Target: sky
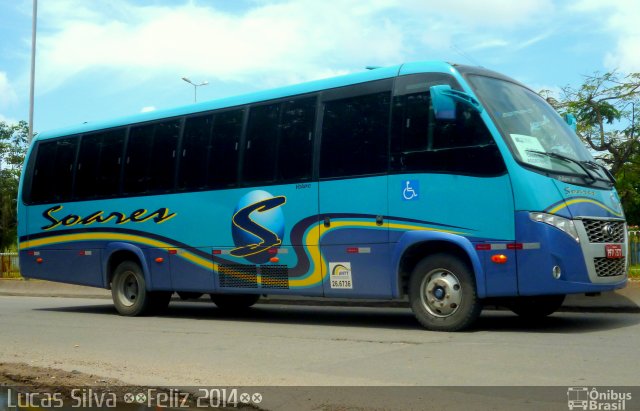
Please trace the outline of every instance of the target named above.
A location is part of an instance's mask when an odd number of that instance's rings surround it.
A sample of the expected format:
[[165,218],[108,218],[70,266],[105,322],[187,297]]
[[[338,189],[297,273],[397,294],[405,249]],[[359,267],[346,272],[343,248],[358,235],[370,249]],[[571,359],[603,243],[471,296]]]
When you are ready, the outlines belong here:
[[[39,0],[38,5],[34,128],[36,132],[193,103],[194,88],[180,78],[209,83],[197,89],[198,102],[363,70],[367,66],[389,66],[411,61],[438,60],[481,66],[507,74],[537,90],[548,89],[558,92],[565,85],[579,86],[586,75],[614,70],[624,73],[640,72],[640,1],[634,0],[285,0]],[[14,122],[28,119],[32,12],[33,0],[0,0],[0,121]]]

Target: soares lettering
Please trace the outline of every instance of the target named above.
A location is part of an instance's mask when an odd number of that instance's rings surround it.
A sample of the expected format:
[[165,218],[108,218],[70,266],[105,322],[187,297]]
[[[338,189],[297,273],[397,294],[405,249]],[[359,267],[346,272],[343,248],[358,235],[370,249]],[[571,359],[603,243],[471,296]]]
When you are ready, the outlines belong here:
[[593,190],[579,189],[573,189],[569,187],[565,187],[564,189],[566,197],[567,196],[578,196],[582,195],[587,196],[595,196],[596,194],[597,193]]
[[109,222],[114,222],[119,225],[127,223],[143,223],[151,220],[158,225],[176,216],[176,213],[170,212],[169,208],[161,208],[150,213],[145,209],[138,209],[130,213],[114,212],[105,215],[105,211],[96,211],[84,217],[79,215],[69,214],[61,218],[52,215],[63,209],[63,205],[58,205],[45,210],[42,215],[47,220],[51,222],[50,224],[42,227],[43,230],[49,230],[61,226],[90,225],[94,223],[98,223],[103,224]]

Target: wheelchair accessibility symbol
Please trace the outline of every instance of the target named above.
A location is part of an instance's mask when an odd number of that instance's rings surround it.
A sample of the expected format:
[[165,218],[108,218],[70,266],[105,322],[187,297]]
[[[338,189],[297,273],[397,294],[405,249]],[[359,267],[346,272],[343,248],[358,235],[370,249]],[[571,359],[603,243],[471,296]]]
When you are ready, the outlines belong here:
[[403,183],[403,189],[402,193],[404,201],[410,201],[418,199],[419,195],[419,180],[405,180]]

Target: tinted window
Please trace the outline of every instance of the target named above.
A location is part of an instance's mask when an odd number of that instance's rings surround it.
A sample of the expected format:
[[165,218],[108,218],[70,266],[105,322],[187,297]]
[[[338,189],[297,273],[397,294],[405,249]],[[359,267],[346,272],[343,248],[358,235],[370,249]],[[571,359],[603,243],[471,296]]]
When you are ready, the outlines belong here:
[[311,178],[313,150],[313,137],[315,121],[316,97],[302,99],[283,102],[280,126],[280,136],[278,146],[277,181],[287,181],[306,180]]
[[380,92],[378,93],[338,100],[325,103],[321,145],[320,174],[323,178],[381,173],[387,171],[388,131],[390,106],[390,92]]
[[436,172],[483,176],[503,174],[506,168],[492,136],[478,113],[465,104],[457,104],[457,114],[455,120],[436,120],[433,114],[428,87],[435,84],[448,84],[458,89],[457,83],[451,78],[436,78],[420,75],[399,79],[399,83],[403,85],[402,95],[394,97],[391,146],[391,169],[397,172]]
[[313,138],[315,121],[316,97],[310,97],[284,102],[252,107],[250,111],[247,129],[246,145],[243,164],[243,181],[246,185],[278,182],[287,182],[305,180],[311,178],[313,154]]
[[221,188],[233,186],[237,183],[237,177],[239,145],[241,135],[244,113],[243,109],[215,114],[214,120],[210,158],[208,166],[207,186],[213,188]]
[[149,190],[156,192],[165,192],[173,189],[174,185],[174,181],[177,147],[180,131],[181,121],[177,120],[160,123],[155,126],[155,135],[153,141],[153,146],[150,167],[150,174],[151,178]]
[[125,138],[127,130],[123,129],[104,134],[102,141],[100,152],[100,161],[98,169],[98,183],[97,192],[98,196],[104,197],[117,195],[119,191],[121,173],[121,169]]
[[55,202],[68,201],[71,197],[73,182],[74,164],[78,140],[76,137],[42,142],[38,144],[37,156],[34,170],[31,197],[31,202]]
[[167,191],[173,188],[177,145],[180,129],[180,120],[173,120],[160,123],[134,127],[131,128],[127,149],[125,167],[124,190],[126,194],[140,194],[150,192],[158,192]]
[[75,198],[80,199],[94,198],[96,196],[100,147],[102,140],[101,134],[94,134],[90,135],[84,135],[81,140],[78,158],[76,177]]
[[206,187],[207,179],[207,168],[208,158],[210,151],[210,141],[213,122],[213,115],[210,114],[205,116],[193,117],[187,119],[185,125],[181,154],[178,187],[182,189],[197,189]]
[[243,170],[242,179],[245,184],[269,183],[274,181],[277,158],[276,154],[280,108],[280,104],[271,104],[269,105],[258,106],[250,108],[246,137],[246,143],[243,164]]
[[75,194],[75,199],[89,199],[99,197],[108,197],[117,195],[119,190],[119,184],[125,133],[124,129],[85,135],[82,138],[79,153],[76,177]]
[[149,168],[153,143],[154,129],[156,125],[145,125],[131,128],[127,146],[124,181],[124,192],[128,194],[138,194],[147,192],[150,179],[149,174]]

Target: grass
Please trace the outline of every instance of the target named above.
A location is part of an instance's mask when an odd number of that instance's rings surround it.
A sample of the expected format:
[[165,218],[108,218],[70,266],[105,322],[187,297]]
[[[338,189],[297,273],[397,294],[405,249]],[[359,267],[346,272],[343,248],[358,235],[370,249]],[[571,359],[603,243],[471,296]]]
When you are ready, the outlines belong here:
[[640,265],[634,265],[630,267],[629,272],[629,277],[634,278],[640,278]]

